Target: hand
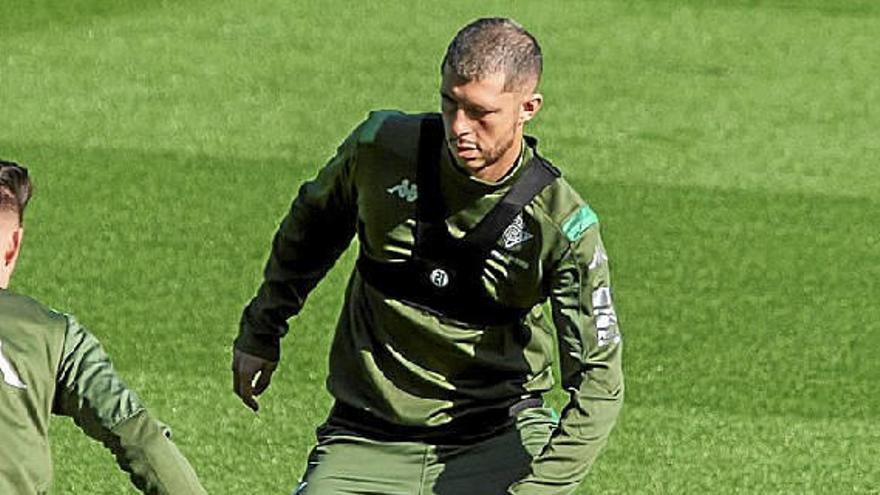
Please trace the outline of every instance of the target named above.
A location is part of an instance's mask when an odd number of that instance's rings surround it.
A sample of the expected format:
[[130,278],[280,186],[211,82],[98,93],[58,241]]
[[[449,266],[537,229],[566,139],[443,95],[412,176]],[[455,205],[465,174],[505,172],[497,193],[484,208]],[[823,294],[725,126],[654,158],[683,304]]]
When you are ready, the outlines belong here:
[[[256,412],[260,409],[255,397],[261,394],[268,388],[272,375],[277,367],[278,363],[234,349],[232,366],[234,391],[248,407]],[[256,377],[256,383],[253,382]]]

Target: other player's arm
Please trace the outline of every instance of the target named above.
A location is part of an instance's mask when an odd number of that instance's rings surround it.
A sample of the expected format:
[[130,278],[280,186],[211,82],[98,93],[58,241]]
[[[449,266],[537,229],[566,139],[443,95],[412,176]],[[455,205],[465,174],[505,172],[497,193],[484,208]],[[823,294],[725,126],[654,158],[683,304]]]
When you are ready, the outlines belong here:
[[275,235],[264,273],[264,279],[255,296],[246,307],[241,317],[239,334],[234,343],[233,360],[234,391],[248,406],[257,411],[258,405],[254,397],[265,390],[280,357],[280,340],[288,331],[287,319],[301,311],[307,297],[351,242],[356,230],[356,202],[352,175],[357,139],[353,136],[340,146],[336,154],[325,166],[314,179],[303,184]]
[[604,445],[617,419],[623,400],[622,343],[612,299],[608,260],[599,233],[598,222],[580,231],[568,231],[571,242],[569,249],[553,275],[551,302],[554,323],[558,334],[562,387],[569,393],[569,400],[561,415],[559,426],[540,455],[532,461],[530,476],[511,487],[510,493],[517,495],[572,494],[584,478]]
[[206,493],[189,463],[171,440],[171,429],[152,418],[135,393],[127,387],[115,371],[108,356],[94,336],[68,315],[68,323],[56,379],[56,392],[53,405],[53,413],[71,417],[83,431],[100,442],[113,453],[120,468],[129,473],[131,481],[141,492],[149,494],[190,495]]

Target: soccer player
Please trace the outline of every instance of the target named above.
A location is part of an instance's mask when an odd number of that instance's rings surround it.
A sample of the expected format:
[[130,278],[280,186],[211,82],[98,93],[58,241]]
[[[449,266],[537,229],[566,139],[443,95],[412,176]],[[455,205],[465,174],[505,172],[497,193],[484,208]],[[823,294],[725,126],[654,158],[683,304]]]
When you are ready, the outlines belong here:
[[71,316],[50,310],[32,299],[11,293],[7,289],[20,250],[23,233],[22,217],[32,191],[27,169],[11,162],[0,161],[0,305],[0,495],[48,493],[52,475],[48,435],[50,414],[69,416],[88,435],[102,442],[115,456],[119,466],[130,474],[132,483],[144,493],[179,495],[201,494],[205,492],[190,465],[170,439],[170,431],[151,417],[136,394],[122,382],[97,340]]
[[[255,397],[267,389],[280,356],[279,341],[288,332],[287,319],[302,309],[307,296],[357,235],[360,255],[348,284],[330,353],[328,387],[336,402],[320,429],[297,493],[308,495],[381,493],[386,494],[569,494],[581,483],[611,431],[622,405],[621,339],[611,295],[608,264],[596,214],[537,150],[537,140],[524,134],[524,126],[539,112],[544,98],[537,90],[542,70],[542,54],[535,38],[511,19],[491,18],[475,20],[455,35],[441,64],[441,113],[412,115],[391,111],[373,112],[345,141],[315,179],[304,183],[274,238],[262,285],[244,312],[233,352],[234,390],[250,408],[259,408]],[[544,405],[542,395],[552,388],[553,329],[558,342],[562,386],[570,398],[560,416]],[[551,316],[545,316],[542,304],[549,299]]]

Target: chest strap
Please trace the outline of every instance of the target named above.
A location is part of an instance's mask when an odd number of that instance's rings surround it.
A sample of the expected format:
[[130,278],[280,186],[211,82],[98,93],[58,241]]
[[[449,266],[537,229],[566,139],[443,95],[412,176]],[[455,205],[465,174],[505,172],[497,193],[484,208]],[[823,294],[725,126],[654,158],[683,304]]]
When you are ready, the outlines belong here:
[[[404,301],[445,317],[472,324],[493,325],[512,323],[524,317],[532,307],[512,307],[498,302],[487,292],[482,276],[485,260],[503,232],[523,209],[541,190],[561,175],[559,171],[535,152],[509,190],[494,208],[482,218],[479,223],[461,239],[454,238],[449,232],[446,222],[447,210],[442,197],[440,175],[440,158],[445,150],[445,140],[440,116],[433,116],[422,120],[417,169],[417,191],[415,242],[412,258],[405,262],[378,262],[361,252],[357,264],[360,273],[366,282],[387,296]],[[527,138],[527,144],[534,149],[536,142],[531,138]]]

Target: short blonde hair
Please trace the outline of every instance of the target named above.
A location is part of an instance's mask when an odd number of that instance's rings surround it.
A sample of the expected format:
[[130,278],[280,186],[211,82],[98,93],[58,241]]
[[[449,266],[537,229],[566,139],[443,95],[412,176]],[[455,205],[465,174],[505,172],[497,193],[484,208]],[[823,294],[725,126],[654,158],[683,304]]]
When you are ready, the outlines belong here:
[[493,17],[477,19],[460,30],[449,45],[440,67],[441,72],[447,67],[453,74],[465,81],[481,80],[495,74],[502,73],[505,78],[505,89],[509,91],[523,89],[530,83],[536,85],[540,80],[543,62],[541,49],[536,39],[517,22],[508,18]]

